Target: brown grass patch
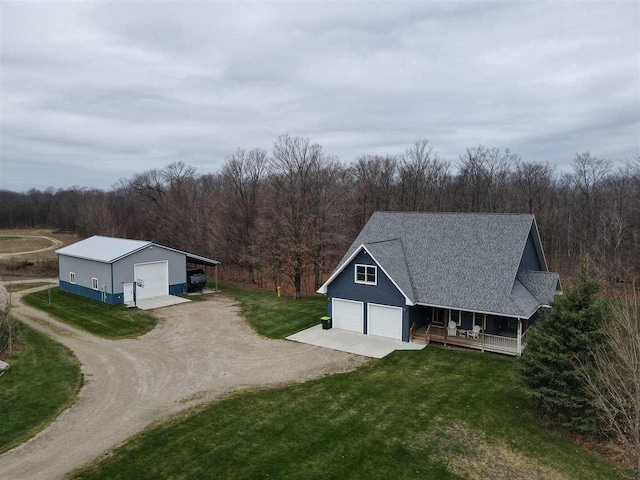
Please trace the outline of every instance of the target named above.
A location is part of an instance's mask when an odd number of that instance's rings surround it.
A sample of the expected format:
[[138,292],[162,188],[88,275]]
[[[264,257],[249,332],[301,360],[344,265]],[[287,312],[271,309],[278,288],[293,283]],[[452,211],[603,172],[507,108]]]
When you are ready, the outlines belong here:
[[489,443],[484,432],[472,430],[462,422],[454,420],[446,421],[441,418],[434,421],[437,426],[436,431],[424,434],[422,441],[436,441],[439,455],[448,465],[451,472],[463,478],[473,480],[544,480],[567,480],[570,478],[543,464],[538,461],[515,451],[507,445],[502,443]]
[[9,254],[46,248],[52,245],[52,241],[39,237],[25,237],[1,236],[0,234],[0,253],[4,253]]

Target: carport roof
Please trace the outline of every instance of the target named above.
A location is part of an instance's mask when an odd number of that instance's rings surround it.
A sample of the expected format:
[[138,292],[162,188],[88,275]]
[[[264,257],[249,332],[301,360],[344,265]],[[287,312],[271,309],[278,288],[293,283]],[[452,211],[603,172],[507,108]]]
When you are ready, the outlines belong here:
[[216,265],[220,263],[219,261],[161,245],[148,241],[135,240],[101,236],[96,235],[59,249],[55,251],[56,254],[68,256],[105,263],[112,263],[147,247],[152,245],[161,248],[184,254],[189,262],[211,265]]

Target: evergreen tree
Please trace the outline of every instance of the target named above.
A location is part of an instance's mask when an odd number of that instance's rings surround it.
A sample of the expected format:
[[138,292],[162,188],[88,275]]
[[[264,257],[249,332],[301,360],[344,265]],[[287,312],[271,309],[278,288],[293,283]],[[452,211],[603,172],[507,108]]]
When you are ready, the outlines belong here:
[[578,363],[586,366],[593,365],[593,347],[602,342],[602,320],[606,311],[606,302],[597,295],[600,286],[598,281],[590,278],[586,266],[583,265],[578,283],[560,296],[556,297],[551,310],[534,326],[529,334],[527,346],[520,360],[520,370],[523,383],[529,397],[542,414],[556,421],[562,426],[584,433],[595,433],[598,427],[596,417],[583,379],[577,367]]

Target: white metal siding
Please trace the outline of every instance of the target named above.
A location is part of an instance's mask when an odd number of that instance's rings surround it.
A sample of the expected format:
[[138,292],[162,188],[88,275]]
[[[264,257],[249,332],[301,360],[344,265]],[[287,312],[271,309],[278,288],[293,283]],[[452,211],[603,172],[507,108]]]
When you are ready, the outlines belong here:
[[359,302],[333,298],[332,301],[332,326],[335,328],[363,333],[364,311],[364,306],[363,302]]
[[401,307],[397,307],[373,304],[369,303],[367,307],[368,309],[368,316],[367,314],[368,323],[367,334],[372,335],[402,340],[402,329],[403,311]]
[[140,281],[144,286],[136,286],[136,295],[137,299],[141,299],[167,295],[169,294],[169,286],[168,261],[162,261],[160,262],[146,263],[134,265],[134,276],[136,282]]

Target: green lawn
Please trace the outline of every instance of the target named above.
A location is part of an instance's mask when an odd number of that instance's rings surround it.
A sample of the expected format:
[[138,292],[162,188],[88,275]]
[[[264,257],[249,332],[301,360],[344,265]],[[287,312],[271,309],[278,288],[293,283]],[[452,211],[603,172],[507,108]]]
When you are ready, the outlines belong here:
[[304,297],[299,300],[295,300],[290,296],[283,296],[278,298],[276,292],[270,291],[258,290],[235,286],[230,284],[221,284],[219,287],[222,292],[231,296],[240,302],[242,312],[248,322],[259,334],[272,338],[282,338],[319,323],[322,316],[326,314],[326,297],[319,295]]
[[24,325],[20,325],[20,338],[22,349],[16,358],[8,360],[11,366],[9,371],[0,376],[0,453],[5,451],[23,442],[44,428],[72,403],[82,383],[82,377],[79,363],[67,348]]
[[13,293],[29,289],[43,286],[48,285],[54,285],[48,282],[31,282],[29,283],[18,283],[10,284],[6,285],[7,291]]
[[[475,352],[450,350],[432,345],[420,352],[397,352],[350,373],[327,377],[295,386],[234,394],[221,401],[176,417],[137,436],[100,462],[76,473],[76,478],[88,479],[225,478],[351,479],[390,478],[560,478],[605,479],[617,478],[614,467],[599,456],[544,429],[529,409],[517,382],[513,358]],[[295,312],[310,321],[322,312],[322,301],[315,298],[302,300],[297,307],[289,299],[277,299],[271,294],[226,285],[224,289],[240,300],[244,311],[258,331],[283,336],[306,325],[303,320],[294,321]],[[273,326],[276,318],[286,318],[290,330]]]
[[157,319],[151,314],[135,309],[129,309],[123,305],[110,305],[55,289],[51,289],[51,306],[48,305],[48,294],[47,290],[28,294],[22,299],[25,303],[41,310],[62,321],[96,335],[106,338],[113,339],[139,336],[151,330],[157,324]]

